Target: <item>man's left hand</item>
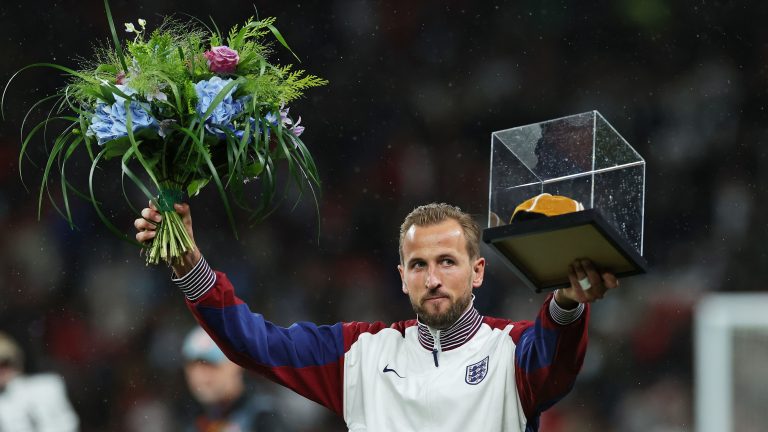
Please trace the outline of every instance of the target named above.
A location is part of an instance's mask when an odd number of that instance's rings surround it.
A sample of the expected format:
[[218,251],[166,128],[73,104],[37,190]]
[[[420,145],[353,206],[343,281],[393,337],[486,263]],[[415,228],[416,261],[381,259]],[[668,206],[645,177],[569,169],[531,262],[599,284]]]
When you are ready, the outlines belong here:
[[571,309],[575,307],[580,303],[591,303],[603,298],[608,290],[619,287],[619,281],[613,273],[607,272],[600,272],[589,259],[576,259],[569,267],[569,275],[570,287],[555,291],[555,299],[559,305],[565,309]]

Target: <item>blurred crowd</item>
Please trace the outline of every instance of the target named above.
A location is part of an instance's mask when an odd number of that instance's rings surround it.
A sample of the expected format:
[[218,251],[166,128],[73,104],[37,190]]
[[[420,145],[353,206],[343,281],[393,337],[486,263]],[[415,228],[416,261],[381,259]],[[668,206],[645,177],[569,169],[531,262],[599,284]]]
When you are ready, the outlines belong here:
[[[644,251],[651,270],[647,275],[630,278],[593,308],[589,349],[584,369],[573,392],[543,416],[542,432],[623,431],[693,431],[692,315],[698,301],[710,291],[762,291],[768,275],[766,186],[768,182],[766,87],[768,30],[763,21],[767,7],[759,2],[674,2],[670,0],[441,2],[380,1],[264,2],[224,4],[207,0],[113,0],[111,4],[116,23],[146,18],[150,27],[167,14],[182,12],[229,27],[254,14],[278,17],[277,26],[302,60],[301,67],[331,81],[291,107],[307,128],[302,137],[314,154],[323,182],[318,221],[311,197],[288,189],[286,203],[269,219],[252,227],[240,216],[237,238],[230,229],[216,192],[209,189],[191,201],[198,244],[212,266],[227,273],[243,299],[273,322],[286,326],[297,321],[401,320],[413,317],[397,273],[397,232],[403,216],[416,205],[437,200],[457,204],[487,224],[490,135],[493,131],[597,109],[647,161]],[[107,232],[87,202],[71,202],[77,227],[70,227],[44,197],[37,208],[45,141],[31,141],[33,160],[19,160],[21,122],[33,103],[63,84],[61,75],[51,70],[24,71],[5,93],[5,120],[0,127],[0,330],[15,339],[23,352],[26,374],[53,373],[62,376],[81,431],[177,431],[201,408],[185,384],[182,342],[194,324],[165,267],[147,268],[138,249]],[[49,0],[44,4],[10,1],[0,5],[4,59],[0,72],[3,83],[19,68],[34,62],[53,62],[72,67],[90,55],[93,41],[109,41],[102,1]],[[476,292],[478,310],[486,315],[531,319],[545,296],[531,292],[486,248],[489,264],[485,285]],[[318,406],[248,374],[247,387],[274,399],[278,415],[293,430],[324,432],[345,430],[342,422]],[[119,228],[132,237],[134,215],[123,200],[117,165],[98,173],[102,205]],[[73,163],[69,176],[82,187],[88,174],[88,162]],[[128,189],[134,207],[145,206],[141,193]],[[276,49],[277,56],[291,62],[289,53]],[[46,113],[37,110],[30,115],[39,122]]]

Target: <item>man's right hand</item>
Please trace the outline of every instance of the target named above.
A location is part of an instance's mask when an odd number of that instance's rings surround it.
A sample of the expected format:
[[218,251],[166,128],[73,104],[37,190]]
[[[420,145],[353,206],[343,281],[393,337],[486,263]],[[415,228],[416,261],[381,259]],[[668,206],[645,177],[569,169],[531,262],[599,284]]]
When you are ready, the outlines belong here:
[[[182,277],[192,270],[197,263],[201,260],[202,256],[194,241],[190,208],[188,204],[175,204],[174,207],[176,211],[181,217],[187,232],[194,246],[193,251],[186,253],[178,263],[174,263],[172,266],[177,277]],[[141,211],[141,218],[137,218],[134,222],[134,225],[137,230],[135,237],[137,241],[144,243],[152,240],[156,235],[156,228],[158,223],[162,221],[162,216],[150,200],[149,206]]]

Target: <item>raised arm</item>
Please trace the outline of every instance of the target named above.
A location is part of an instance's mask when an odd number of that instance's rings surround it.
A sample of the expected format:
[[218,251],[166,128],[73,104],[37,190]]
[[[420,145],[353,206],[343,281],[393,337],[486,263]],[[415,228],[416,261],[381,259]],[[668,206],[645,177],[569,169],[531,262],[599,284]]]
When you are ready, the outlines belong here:
[[529,422],[537,424],[541,413],[566,395],[571,389],[582,366],[587,347],[588,333],[589,304],[602,298],[609,289],[618,287],[618,281],[612,273],[600,273],[589,261],[580,260],[573,263],[570,270],[570,287],[556,291],[548,297],[534,322],[523,322],[516,325],[511,334],[517,346],[515,354],[516,380],[524,411]]
[[[229,359],[247,369],[255,371],[274,381],[295,391],[300,394],[325,406],[341,415],[343,408],[342,390],[344,347],[343,325],[319,326],[312,323],[297,323],[285,329],[264,319],[261,314],[255,313],[235,294],[234,289],[225,274],[211,269],[196,246],[194,251],[185,255],[180,262],[174,264],[175,282],[185,295],[188,307],[199,323],[209,334]],[[153,207],[143,209],[142,218],[136,219],[134,224],[138,231],[136,239],[142,242],[154,239],[156,223],[160,221],[160,215]],[[181,216],[193,242],[192,223],[189,206],[185,204],[176,204],[176,210]]]

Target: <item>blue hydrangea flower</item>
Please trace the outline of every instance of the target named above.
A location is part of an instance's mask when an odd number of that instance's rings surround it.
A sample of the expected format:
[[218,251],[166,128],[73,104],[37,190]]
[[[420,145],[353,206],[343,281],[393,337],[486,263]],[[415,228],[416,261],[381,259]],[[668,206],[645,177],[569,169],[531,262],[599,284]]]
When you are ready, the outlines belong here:
[[[87,132],[88,136],[96,136],[100,146],[109,141],[127,136],[126,119],[127,115],[124,104],[125,100],[122,96],[115,95],[115,101],[112,105],[102,102],[97,103],[94,114]],[[132,124],[132,131],[135,132],[140,129],[147,128],[159,128],[157,120],[137,101],[131,101],[129,106]],[[129,96],[135,93],[134,90],[124,85],[116,85],[122,92]]]
[[[253,135],[256,134],[261,133],[256,121],[253,117],[249,117],[248,120],[247,125],[250,129],[248,142],[250,143],[253,139]],[[244,129],[242,130],[235,130],[234,133],[238,140],[241,140],[244,135],[245,131]]]
[[[215,134],[220,137],[224,136],[221,128],[226,128],[232,130],[231,121],[243,111],[246,98],[234,99],[232,96],[237,87],[235,84],[227,93],[225,97],[214,109],[210,115],[205,121],[207,130]],[[217,75],[206,81],[200,81],[194,85],[198,99],[196,110],[198,114],[202,117],[210,107],[213,100],[232,79],[222,79]]]

